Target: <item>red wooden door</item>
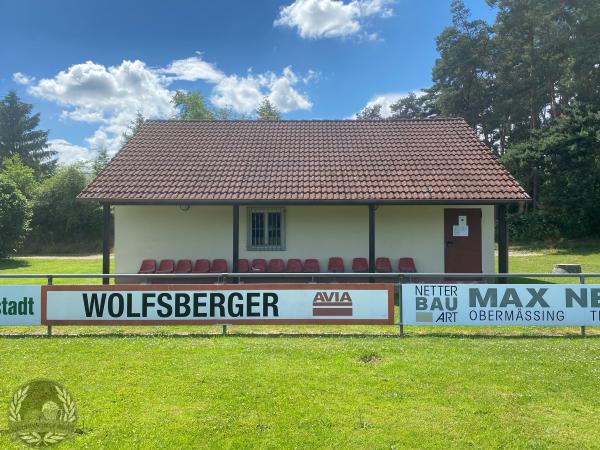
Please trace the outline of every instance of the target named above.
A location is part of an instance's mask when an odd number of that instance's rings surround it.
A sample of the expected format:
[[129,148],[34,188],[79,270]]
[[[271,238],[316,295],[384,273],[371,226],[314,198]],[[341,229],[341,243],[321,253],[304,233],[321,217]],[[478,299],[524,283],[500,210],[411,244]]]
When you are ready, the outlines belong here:
[[481,209],[444,209],[444,235],[445,257],[445,273],[482,273],[482,267]]

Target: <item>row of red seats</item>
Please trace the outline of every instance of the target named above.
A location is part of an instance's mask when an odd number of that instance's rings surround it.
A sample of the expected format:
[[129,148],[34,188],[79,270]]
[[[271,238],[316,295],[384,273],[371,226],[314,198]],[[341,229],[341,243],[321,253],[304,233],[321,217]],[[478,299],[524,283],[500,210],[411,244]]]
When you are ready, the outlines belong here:
[[[207,259],[197,259],[193,265],[190,259],[184,259],[176,261],[169,259],[161,260],[159,264],[154,259],[146,259],[142,263],[138,273],[142,274],[191,273],[228,273],[228,265],[226,259],[215,259],[211,262]],[[264,259],[255,259],[251,262],[247,259],[239,259],[237,273],[247,273],[251,272],[260,273],[320,273],[319,260],[312,258],[306,259],[303,264],[300,259],[293,258],[287,260],[287,266],[282,259],[272,259],[268,262]],[[352,273],[367,273],[369,269],[368,258],[360,257],[352,259]],[[345,273],[344,259],[340,257],[329,258],[327,271],[333,273]],[[386,257],[377,257],[375,263],[375,271],[379,273],[388,273],[392,272],[391,260]],[[416,273],[416,267],[413,258],[399,258],[398,271],[405,273]]]
[[174,260],[168,259],[161,260],[159,264],[153,259],[147,259],[143,260],[138,273],[142,274],[181,273],[224,273],[228,271],[227,261],[224,259],[215,259],[211,262],[207,259],[197,259],[193,265],[191,260],[187,259],[178,260],[176,264]]

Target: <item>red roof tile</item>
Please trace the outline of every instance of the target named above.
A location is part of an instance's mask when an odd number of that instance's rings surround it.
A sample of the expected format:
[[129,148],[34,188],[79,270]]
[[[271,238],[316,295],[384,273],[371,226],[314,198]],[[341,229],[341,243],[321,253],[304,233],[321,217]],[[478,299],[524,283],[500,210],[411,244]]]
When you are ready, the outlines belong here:
[[521,187],[462,119],[427,119],[394,121],[172,121],[147,121],[111,162],[81,194],[79,198],[115,203],[123,202],[248,201],[335,201],[356,200],[360,201],[525,200],[529,198]]

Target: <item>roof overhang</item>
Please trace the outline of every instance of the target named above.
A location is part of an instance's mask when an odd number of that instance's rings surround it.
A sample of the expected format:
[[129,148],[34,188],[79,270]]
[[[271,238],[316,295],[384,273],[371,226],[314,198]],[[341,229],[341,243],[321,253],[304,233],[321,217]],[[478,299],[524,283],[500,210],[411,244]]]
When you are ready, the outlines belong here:
[[459,205],[490,205],[507,204],[526,203],[531,202],[531,198],[521,199],[418,199],[400,199],[396,200],[380,199],[324,200],[287,200],[283,199],[273,200],[254,200],[250,199],[238,200],[195,200],[187,199],[130,199],[126,200],[122,199],[103,199],[83,198],[84,201],[95,201],[103,204],[118,205],[235,205],[344,205]]

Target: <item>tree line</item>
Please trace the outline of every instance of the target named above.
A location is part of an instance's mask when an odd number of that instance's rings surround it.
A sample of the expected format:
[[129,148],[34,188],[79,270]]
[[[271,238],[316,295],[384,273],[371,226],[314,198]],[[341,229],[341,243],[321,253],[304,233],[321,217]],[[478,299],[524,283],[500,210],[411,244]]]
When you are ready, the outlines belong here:
[[[600,200],[600,7],[597,0],[485,0],[497,11],[494,23],[473,19],[461,0],[452,0],[452,24],[441,32],[435,41],[439,55],[432,69],[432,85],[402,98],[392,105],[389,120],[440,117],[463,117],[533,197],[524,214],[516,211],[510,223],[511,238],[525,241],[545,239],[595,237],[600,236],[600,216],[595,212]],[[106,149],[97,149],[95,160],[87,164],[58,165],[55,152],[48,147],[48,130],[39,130],[40,114],[33,112],[33,106],[21,101],[15,92],[10,92],[0,100],[0,258],[13,255],[21,249],[31,253],[99,250],[100,246],[101,211],[98,205],[77,201],[76,196],[111,159]],[[279,120],[282,114],[266,97],[253,115],[237,114],[229,108],[210,107],[201,93],[177,91],[172,98],[179,119],[224,120]],[[360,112],[356,117],[365,120],[382,120],[382,105],[372,105]],[[123,135],[123,144],[132,137],[145,120],[141,111]]]
[[[76,197],[85,187],[111,160],[106,148],[97,149],[95,159],[89,162],[66,165],[58,165],[56,152],[50,149],[48,143],[49,130],[40,130],[40,113],[33,113],[33,105],[21,101],[15,92],[11,91],[0,100],[0,259],[22,252],[31,254],[95,252],[101,250],[102,214],[100,206],[94,203],[78,201]],[[201,92],[175,92],[172,101],[178,112],[176,117],[180,119],[205,119],[222,120],[255,118],[250,116],[236,116],[230,109],[213,109],[207,105]],[[266,97],[256,110],[256,118],[260,120],[279,120],[282,114]],[[126,143],[143,124],[145,119],[139,111],[122,136],[122,144]]]
[[[392,120],[443,116],[464,118],[480,137],[499,157],[533,198],[524,215],[515,216],[510,225],[511,236],[519,240],[594,237],[600,236],[600,218],[596,212],[596,205],[600,204],[600,5],[597,0],[487,0],[488,4],[496,9],[494,24],[472,19],[463,1],[455,0],[451,3],[452,24],[441,32],[435,41],[439,55],[432,69],[432,85],[399,100],[390,106]],[[372,105],[357,114],[359,119],[382,120],[382,105]]]

